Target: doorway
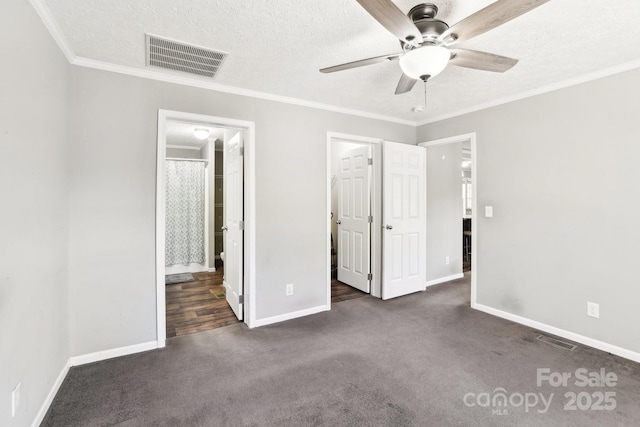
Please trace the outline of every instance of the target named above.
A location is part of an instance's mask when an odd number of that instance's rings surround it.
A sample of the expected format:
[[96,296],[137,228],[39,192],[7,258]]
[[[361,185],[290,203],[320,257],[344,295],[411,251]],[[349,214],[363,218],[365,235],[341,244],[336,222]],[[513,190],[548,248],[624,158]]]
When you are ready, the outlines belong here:
[[[427,265],[434,276],[428,277],[427,285],[433,285],[461,278],[466,274],[471,274],[471,294],[470,299],[472,308],[476,305],[477,237],[477,222],[478,214],[477,199],[478,189],[476,177],[476,133],[470,133],[461,135],[429,141],[417,144],[427,149],[428,168],[431,167],[430,178],[435,173],[440,184],[438,187],[428,186],[428,226],[431,245],[428,249]],[[468,272],[464,266],[469,266]]]
[[[381,182],[381,166],[380,157],[382,140],[371,138],[330,132],[327,137],[328,191],[328,242],[330,265],[328,269],[327,304],[351,298],[362,293],[380,297],[381,269],[381,246],[380,242],[381,214],[380,186]],[[345,207],[348,203],[340,202],[340,198],[353,199],[357,206]],[[358,236],[354,240],[354,232]]]
[[[156,274],[157,334],[159,346],[164,348],[167,336],[167,294],[165,274],[178,271],[193,275],[193,279],[176,290],[188,292],[200,286],[209,286],[208,292],[221,294],[223,298],[219,301],[232,308],[235,316],[251,327],[255,319],[255,310],[250,297],[255,294],[255,163],[254,159],[255,123],[210,116],[164,110],[159,110],[158,116],[156,222]],[[169,186],[174,185],[167,173],[177,168],[208,177],[204,182],[204,192],[201,199],[196,201],[204,210],[205,221],[203,227],[208,228],[204,234],[205,244],[187,250],[196,252],[195,258],[173,258],[173,253],[167,254],[168,243],[173,244],[166,235],[171,230],[167,223],[167,203],[172,196],[168,195]],[[172,130],[175,126],[191,133],[204,133],[202,146],[195,145],[190,149],[173,137]],[[223,278],[220,269],[222,265],[220,257],[227,246],[229,250],[223,256],[227,264]],[[216,157],[224,159],[224,170],[215,169]],[[224,283],[224,289],[211,287],[216,280]],[[222,207],[216,193],[226,193]],[[185,293],[184,299],[193,299]],[[197,235],[199,225],[194,225]]]
[[464,141],[462,144],[462,157],[461,166],[462,170],[461,174],[462,182],[463,226],[463,234],[462,238],[463,242],[463,272],[471,271],[471,253],[473,222],[473,187],[472,170],[471,147],[470,141]]
[[216,272],[216,260],[219,256],[220,250],[216,250],[221,242],[215,229],[214,218],[221,215],[222,200],[216,200],[217,175],[222,153],[219,148],[223,142],[223,129],[210,127],[205,125],[174,121],[166,121],[166,155],[165,159],[166,175],[166,216],[165,229],[166,263],[165,274],[179,280],[180,276],[189,277],[191,273]]
[[[331,302],[331,259],[339,278],[342,269],[347,284],[355,288],[363,289],[375,297],[389,299],[405,295],[425,289],[425,261],[426,211],[425,202],[426,178],[425,149],[414,145],[363,137],[328,132],[327,141],[327,305]],[[354,275],[356,280],[349,284]],[[368,281],[363,280],[366,274]]]

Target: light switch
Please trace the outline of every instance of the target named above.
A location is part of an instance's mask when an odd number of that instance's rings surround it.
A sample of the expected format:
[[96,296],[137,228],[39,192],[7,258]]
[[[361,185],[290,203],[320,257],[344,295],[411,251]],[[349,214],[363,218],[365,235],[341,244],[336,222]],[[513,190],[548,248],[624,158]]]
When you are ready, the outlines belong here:
[[493,217],[493,207],[491,206],[485,206],[485,217],[489,218],[492,217]]

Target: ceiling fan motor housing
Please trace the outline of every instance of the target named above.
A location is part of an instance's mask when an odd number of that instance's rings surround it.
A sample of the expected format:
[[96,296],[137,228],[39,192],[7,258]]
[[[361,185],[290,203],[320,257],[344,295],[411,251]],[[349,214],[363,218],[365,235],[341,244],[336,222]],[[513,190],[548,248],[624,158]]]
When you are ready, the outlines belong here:
[[[411,19],[423,36],[424,41],[423,45],[428,44],[435,44],[438,37],[447,30],[450,28],[445,22],[434,18],[437,14],[438,10],[437,6],[431,3],[423,3],[412,8],[406,15]],[[416,48],[416,47],[401,40],[400,42],[404,51],[407,51]]]
[[422,3],[424,4],[419,4],[413,7],[406,15],[414,22],[419,20],[426,19],[433,19],[437,15],[438,9],[436,5],[431,3]]

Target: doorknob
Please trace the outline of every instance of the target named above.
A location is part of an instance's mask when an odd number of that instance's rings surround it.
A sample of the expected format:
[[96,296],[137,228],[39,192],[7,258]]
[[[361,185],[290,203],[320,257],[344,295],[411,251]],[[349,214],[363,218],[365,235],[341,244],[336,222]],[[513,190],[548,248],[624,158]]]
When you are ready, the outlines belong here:
[[388,230],[394,229],[393,228],[393,226],[391,225],[387,225],[384,227]]
[[336,223],[336,224],[340,225],[341,224],[341,220],[337,220]]
[[226,231],[228,230],[228,227],[227,226],[223,226],[222,228],[221,226],[221,230]]

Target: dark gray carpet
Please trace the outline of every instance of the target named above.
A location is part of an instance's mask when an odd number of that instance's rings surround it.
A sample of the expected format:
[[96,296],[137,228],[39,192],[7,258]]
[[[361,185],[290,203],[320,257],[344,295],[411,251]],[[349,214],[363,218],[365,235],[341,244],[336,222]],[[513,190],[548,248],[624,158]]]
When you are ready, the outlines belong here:
[[181,273],[177,274],[167,275],[165,277],[165,284],[168,285],[191,282],[195,280],[192,274],[190,273]]
[[[170,339],[167,348],[72,368],[42,425],[46,426],[459,426],[496,425],[631,426],[640,424],[640,365],[581,345],[573,352],[535,340],[540,332],[470,309],[468,278],[430,288],[425,292],[387,301],[367,297],[333,304],[332,311],[252,330],[240,324],[206,332]],[[566,387],[536,386],[536,369],[575,373],[577,368],[615,373],[619,378],[615,387],[577,387],[573,377]],[[542,403],[526,411],[517,394],[542,393],[546,400],[554,392],[548,412],[539,413],[544,407]],[[597,392],[614,392],[615,410],[586,410],[586,402],[600,400]],[[500,387],[514,402],[505,406],[484,406],[486,397],[500,392]],[[568,393],[586,393],[581,402],[583,409],[564,410]],[[462,399],[469,393],[467,401],[477,406],[467,407]]]

